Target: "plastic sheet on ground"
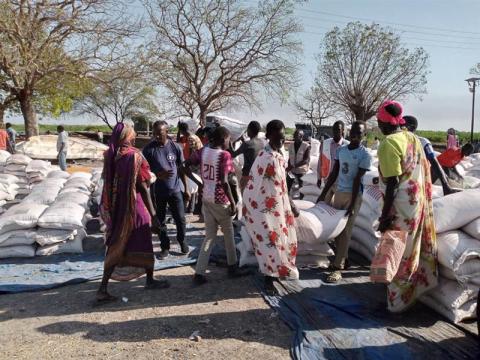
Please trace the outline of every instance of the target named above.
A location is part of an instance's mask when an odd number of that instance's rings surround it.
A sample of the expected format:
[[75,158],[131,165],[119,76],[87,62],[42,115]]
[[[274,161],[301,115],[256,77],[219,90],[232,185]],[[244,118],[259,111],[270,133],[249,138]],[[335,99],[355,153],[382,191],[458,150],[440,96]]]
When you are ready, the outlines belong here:
[[[81,254],[62,254],[24,259],[14,258],[0,260],[0,294],[38,291],[50,289],[66,285],[80,283],[101,278],[103,272],[104,256],[103,251],[86,251]],[[187,225],[187,236],[189,236],[189,244],[192,250],[188,257],[174,251],[177,243],[172,243],[172,248],[171,255],[166,259],[161,261],[155,260],[155,270],[159,270],[190,265],[196,262],[198,251],[194,251],[200,246],[203,235],[199,230]],[[98,237],[94,241],[103,242],[103,239]],[[89,240],[93,240],[91,235]]]
[[352,265],[344,274],[344,279],[339,284],[329,285],[322,282],[328,276],[315,270],[301,271],[300,280],[290,281],[283,281],[277,286],[280,296],[265,296],[268,303],[279,313],[280,317],[295,333],[291,349],[292,358],[305,360],[326,359],[476,359],[480,353],[476,335],[476,323],[454,325],[437,313],[421,304],[417,304],[405,314],[390,314],[386,309],[386,290],[383,284],[373,284],[368,281],[369,269],[358,264],[365,260],[356,261],[361,258],[357,255],[349,257]]

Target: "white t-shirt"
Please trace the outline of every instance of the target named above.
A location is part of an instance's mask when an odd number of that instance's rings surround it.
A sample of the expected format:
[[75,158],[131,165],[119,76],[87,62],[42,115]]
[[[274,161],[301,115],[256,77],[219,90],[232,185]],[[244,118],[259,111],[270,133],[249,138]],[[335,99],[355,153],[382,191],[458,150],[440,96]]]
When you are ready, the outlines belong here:
[[62,131],[62,132],[58,134],[57,141],[57,152],[58,150],[59,152],[62,147],[62,143],[64,144],[63,151],[64,152],[66,153],[68,150],[68,134],[66,131]]

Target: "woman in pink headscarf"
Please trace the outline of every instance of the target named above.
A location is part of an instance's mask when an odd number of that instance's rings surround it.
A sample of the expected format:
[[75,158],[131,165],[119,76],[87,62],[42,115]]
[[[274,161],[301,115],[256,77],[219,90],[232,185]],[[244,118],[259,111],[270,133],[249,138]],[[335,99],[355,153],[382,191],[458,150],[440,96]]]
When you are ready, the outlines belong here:
[[108,148],[104,155],[105,159],[103,173],[104,183],[100,208],[102,218],[106,226],[106,234],[105,239],[106,249],[103,278],[97,294],[97,302],[103,302],[112,301],[117,299],[106,291],[110,278],[117,280],[128,280],[146,274],[146,281],[145,288],[150,289],[164,288],[170,286],[166,280],[155,280],[153,276],[154,268],[154,256],[152,242],[151,226],[158,228],[159,224],[150,196],[148,189],[150,174],[148,163],[134,145],[136,135],[132,124],[126,123],[118,123],[113,130]]
[[385,137],[378,148],[379,169],[383,184],[386,185],[384,203],[378,230],[382,233],[389,230],[398,230],[407,232],[406,246],[397,274],[388,286],[388,309],[393,312],[399,312],[404,310],[414,303],[416,299],[436,286],[438,277],[436,235],[433,216],[432,193],[432,185],[430,177],[429,165],[419,140],[413,133],[401,128],[405,123],[402,117],[402,105],[395,101],[386,101],[380,107],[377,114],[378,125]]

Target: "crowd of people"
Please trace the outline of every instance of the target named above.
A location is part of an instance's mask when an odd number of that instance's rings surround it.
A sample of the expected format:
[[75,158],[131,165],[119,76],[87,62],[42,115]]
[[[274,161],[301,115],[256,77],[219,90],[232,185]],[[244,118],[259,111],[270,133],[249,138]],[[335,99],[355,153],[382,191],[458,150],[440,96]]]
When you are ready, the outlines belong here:
[[[168,123],[159,120],[153,124],[153,140],[140,151],[135,146],[136,135],[133,124],[128,122],[118,123],[113,130],[105,156],[103,174],[104,184],[100,206],[102,218],[106,226],[105,243],[107,247],[103,278],[96,297],[99,303],[116,299],[107,290],[109,279],[128,280],[146,274],[146,289],[168,288],[168,281],[154,279],[154,256],[151,233],[159,234],[161,251],[157,256],[160,260],[168,258],[171,244],[167,231],[167,208],[176,226],[176,238],[184,255],[190,252],[186,239],[186,210],[197,212],[205,224],[205,237],[200,249],[193,279],[194,285],[201,285],[208,281],[206,272],[219,227],[222,232],[228,267],[227,276],[234,278],[250,274],[252,270],[238,267],[234,235],[234,220],[240,211],[244,226],[251,239],[260,272],[265,276],[265,292],[273,295],[276,291],[275,282],[279,279],[298,279],[300,275],[296,265],[297,243],[294,219],[300,215],[291,196],[293,183],[302,184],[302,178],[309,171],[311,146],[301,130],[296,130],[288,150],[288,161],[284,153],[285,125],[281,120],[272,120],[266,126],[265,137],[260,137],[261,126],[256,120],[249,123],[246,133],[237,139],[232,139],[229,130],[223,126],[192,132],[186,123],[179,123],[176,141],[168,136]],[[384,187],[384,200],[378,230],[407,243],[398,272],[388,287],[388,308],[395,312],[405,310],[422,294],[436,286],[438,277],[435,230],[431,192],[433,181],[440,179],[445,195],[459,190],[450,187],[448,177],[462,159],[473,151],[472,145],[451,147],[436,157],[431,144],[427,139],[415,135],[419,120],[412,116],[404,116],[402,106],[396,101],[387,101],[378,109],[377,120],[384,139],[376,138],[373,146],[378,153],[380,180]],[[346,227],[335,240],[335,258],[329,269],[326,280],[331,283],[342,282],[342,271],[348,267],[348,250],[353,227],[362,202],[363,178],[372,166],[371,151],[365,147],[367,124],[360,121],[353,122],[346,140],[346,125],[338,120],[332,127],[333,137],[321,142],[317,169],[318,187],[322,190],[317,202],[324,202],[337,209],[346,210]],[[68,133],[59,125],[57,146],[59,166],[65,170],[68,150]],[[14,150],[16,133],[8,123],[5,139],[0,131],[0,146]],[[236,179],[233,160],[242,154],[244,158],[240,179]],[[189,177],[198,187],[197,196],[193,196],[189,190]],[[156,176],[152,185],[151,172]],[[243,207],[238,208],[240,198]]]

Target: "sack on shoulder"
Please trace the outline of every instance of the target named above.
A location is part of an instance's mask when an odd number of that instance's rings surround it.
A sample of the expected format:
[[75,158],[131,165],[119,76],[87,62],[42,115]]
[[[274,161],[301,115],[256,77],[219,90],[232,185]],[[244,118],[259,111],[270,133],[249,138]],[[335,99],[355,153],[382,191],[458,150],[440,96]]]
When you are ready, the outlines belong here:
[[384,283],[389,284],[393,279],[397,273],[406,247],[406,242],[408,234],[406,231],[399,231],[389,230],[382,234],[382,235],[370,268],[370,278],[372,282]]

